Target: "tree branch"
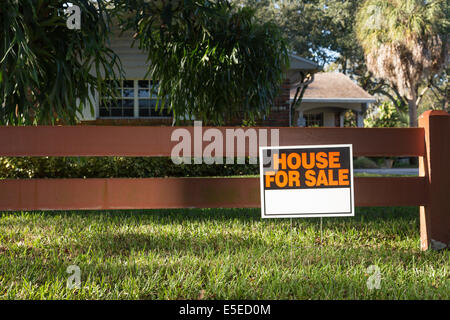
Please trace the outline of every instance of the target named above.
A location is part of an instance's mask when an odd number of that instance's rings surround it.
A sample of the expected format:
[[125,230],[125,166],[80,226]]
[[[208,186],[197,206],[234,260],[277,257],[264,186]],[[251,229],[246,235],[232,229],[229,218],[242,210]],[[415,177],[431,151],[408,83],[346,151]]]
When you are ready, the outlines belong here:
[[418,107],[424,95],[428,90],[431,86],[431,82],[428,83],[428,84],[422,91],[419,95],[416,101],[416,107]]

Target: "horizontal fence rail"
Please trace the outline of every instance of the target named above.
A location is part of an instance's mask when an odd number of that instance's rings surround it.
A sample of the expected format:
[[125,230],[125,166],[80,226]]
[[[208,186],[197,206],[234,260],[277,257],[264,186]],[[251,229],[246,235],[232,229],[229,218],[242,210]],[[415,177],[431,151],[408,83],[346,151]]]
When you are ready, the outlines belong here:
[[[4,180],[0,185],[0,208],[7,208],[11,210],[44,210],[115,209],[150,209],[173,208],[218,208],[222,207],[231,208],[255,208],[260,207],[260,193],[259,178],[126,178],[94,179],[52,179]],[[358,177],[355,180],[355,205],[360,206],[420,206],[426,203],[426,186],[424,177],[378,177],[374,178]]]
[[[179,142],[170,140],[174,130],[185,130],[191,134],[191,149],[194,150],[194,140],[195,136],[194,127],[159,127],[99,126],[68,126],[10,127],[0,126],[0,156],[147,156],[151,157],[170,156],[172,148]],[[335,144],[353,144],[353,151],[355,156],[423,156],[425,152],[424,141],[424,130],[420,128],[292,128],[253,127],[257,133],[259,139],[260,130],[266,130],[268,143],[270,143],[270,130],[279,129],[279,138],[280,146],[299,145]],[[226,144],[226,130],[245,130],[250,128],[228,127],[213,128],[218,129],[222,134],[224,147]],[[248,143],[246,143],[245,155],[249,155]],[[203,127],[203,132],[211,128]],[[203,142],[204,147],[210,142]],[[234,145],[236,153],[237,142]]]

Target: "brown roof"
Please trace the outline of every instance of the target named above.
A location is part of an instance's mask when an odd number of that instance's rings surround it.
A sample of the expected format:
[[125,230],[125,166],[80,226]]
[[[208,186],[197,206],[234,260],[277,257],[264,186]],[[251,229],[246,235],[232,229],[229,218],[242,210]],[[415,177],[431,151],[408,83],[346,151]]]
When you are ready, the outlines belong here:
[[[309,85],[305,91],[302,101],[307,102],[354,102],[358,103],[363,102],[375,102],[375,98],[355,83],[347,76],[341,73],[323,73],[316,73],[314,77],[314,81]],[[296,91],[296,87],[291,90],[291,99],[293,99]]]

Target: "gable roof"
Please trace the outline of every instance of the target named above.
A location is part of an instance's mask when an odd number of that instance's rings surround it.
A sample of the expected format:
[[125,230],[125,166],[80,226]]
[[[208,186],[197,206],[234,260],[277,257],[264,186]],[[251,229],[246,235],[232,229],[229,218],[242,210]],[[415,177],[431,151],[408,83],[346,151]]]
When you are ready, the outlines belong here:
[[[312,102],[355,103],[371,103],[376,101],[376,99],[355,83],[347,76],[341,73],[328,73],[323,72],[319,73],[315,73],[314,80],[305,90],[302,102]],[[294,87],[291,91],[291,99],[293,99],[296,91]]]

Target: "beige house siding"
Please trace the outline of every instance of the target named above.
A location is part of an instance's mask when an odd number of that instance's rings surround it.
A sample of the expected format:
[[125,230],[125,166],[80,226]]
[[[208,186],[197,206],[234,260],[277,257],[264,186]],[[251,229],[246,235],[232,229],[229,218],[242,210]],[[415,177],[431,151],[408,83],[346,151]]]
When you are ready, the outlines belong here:
[[147,71],[147,55],[142,51],[138,47],[138,42],[134,43],[134,47],[131,47],[133,42],[132,33],[125,33],[120,36],[120,31],[116,30],[111,40],[111,49],[120,57],[123,67],[125,71],[125,78],[132,80],[144,79]]

